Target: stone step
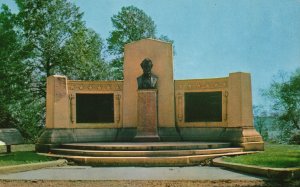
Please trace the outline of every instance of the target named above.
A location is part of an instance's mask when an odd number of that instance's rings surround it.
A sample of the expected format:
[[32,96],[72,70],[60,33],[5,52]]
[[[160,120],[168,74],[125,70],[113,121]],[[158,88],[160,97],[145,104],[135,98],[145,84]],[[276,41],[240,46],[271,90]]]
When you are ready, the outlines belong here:
[[212,159],[217,157],[239,155],[253,153],[255,152],[234,152],[232,153],[225,153],[211,154],[199,155],[183,156],[161,157],[99,157],[79,156],[61,155],[55,154],[51,154],[39,153],[42,155],[59,158],[62,158],[70,160],[82,165],[101,166],[184,166],[199,165],[204,161],[208,159]]
[[211,149],[226,148],[230,147],[230,143],[226,142],[132,142],[110,143],[112,142],[106,143],[78,143],[62,144],[59,148],[68,149],[90,150],[109,150],[114,151],[123,150],[134,151],[167,150],[178,150],[207,149]]
[[122,151],[123,150],[116,151],[112,150],[91,150],[69,149],[62,149],[58,148],[56,149],[51,149],[51,153],[60,155],[72,155],[81,156],[102,157],[154,157],[175,156],[181,156],[198,155],[213,154],[228,153],[237,152],[241,152],[244,150],[241,148],[229,148],[207,149],[185,150],[163,150],[141,151],[130,151],[126,150]]
[[180,166],[197,165],[204,161],[204,160],[221,156],[232,155],[246,154],[242,148],[236,148],[230,147],[230,143],[224,142],[122,142],[120,143],[116,142],[112,143],[103,142],[99,143],[75,143],[63,144],[58,148],[52,148],[50,153],[42,155],[68,159],[83,165],[102,166]]

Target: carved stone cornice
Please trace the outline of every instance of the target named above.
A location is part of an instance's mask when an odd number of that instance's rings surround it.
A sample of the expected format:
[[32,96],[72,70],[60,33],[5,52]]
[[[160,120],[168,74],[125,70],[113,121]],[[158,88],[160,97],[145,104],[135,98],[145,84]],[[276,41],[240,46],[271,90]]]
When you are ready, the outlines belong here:
[[122,91],[123,89],[123,81],[68,81],[68,90],[73,91]]
[[175,83],[175,88],[177,91],[180,90],[196,90],[215,89],[223,89],[228,87],[228,79],[226,78],[217,78],[213,79],[200,79],[182,80],[176,80]]

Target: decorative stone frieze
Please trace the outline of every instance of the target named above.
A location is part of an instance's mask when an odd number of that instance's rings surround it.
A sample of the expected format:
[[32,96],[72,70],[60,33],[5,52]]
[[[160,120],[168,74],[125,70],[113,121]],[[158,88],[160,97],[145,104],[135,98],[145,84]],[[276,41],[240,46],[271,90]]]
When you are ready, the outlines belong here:
[[196,90],[215,89],[223,89],[228,87],[228,79],[226,78],[217,78],[215,79],[201,79],[183,80],[179,80],[175,81],[175,90],[183,90],[187,91],[192,90]]
[[123,81],[68,81],[68,89],[71,91],[122,91],[123,87]]

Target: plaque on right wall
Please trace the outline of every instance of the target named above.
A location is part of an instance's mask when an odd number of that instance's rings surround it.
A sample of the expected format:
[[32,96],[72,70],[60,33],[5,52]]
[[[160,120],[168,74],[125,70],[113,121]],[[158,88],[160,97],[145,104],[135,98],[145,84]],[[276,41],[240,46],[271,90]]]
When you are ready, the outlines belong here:
[[222,122],[222,93],[223,92],[220,91],[216,92],[186,92],[185,95],[185,122]]

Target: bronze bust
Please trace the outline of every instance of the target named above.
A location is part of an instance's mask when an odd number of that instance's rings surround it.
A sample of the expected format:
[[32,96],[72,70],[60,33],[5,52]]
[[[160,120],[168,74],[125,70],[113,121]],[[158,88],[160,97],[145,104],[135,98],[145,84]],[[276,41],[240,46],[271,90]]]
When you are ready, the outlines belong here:
[[138,88],[139,89],[155,89],[157,84],[158,77],[151,73],[151,70],[153,66],[152,62],[149,58],[145,58],[140,65],[143,70],[143,74],[137,78]]

